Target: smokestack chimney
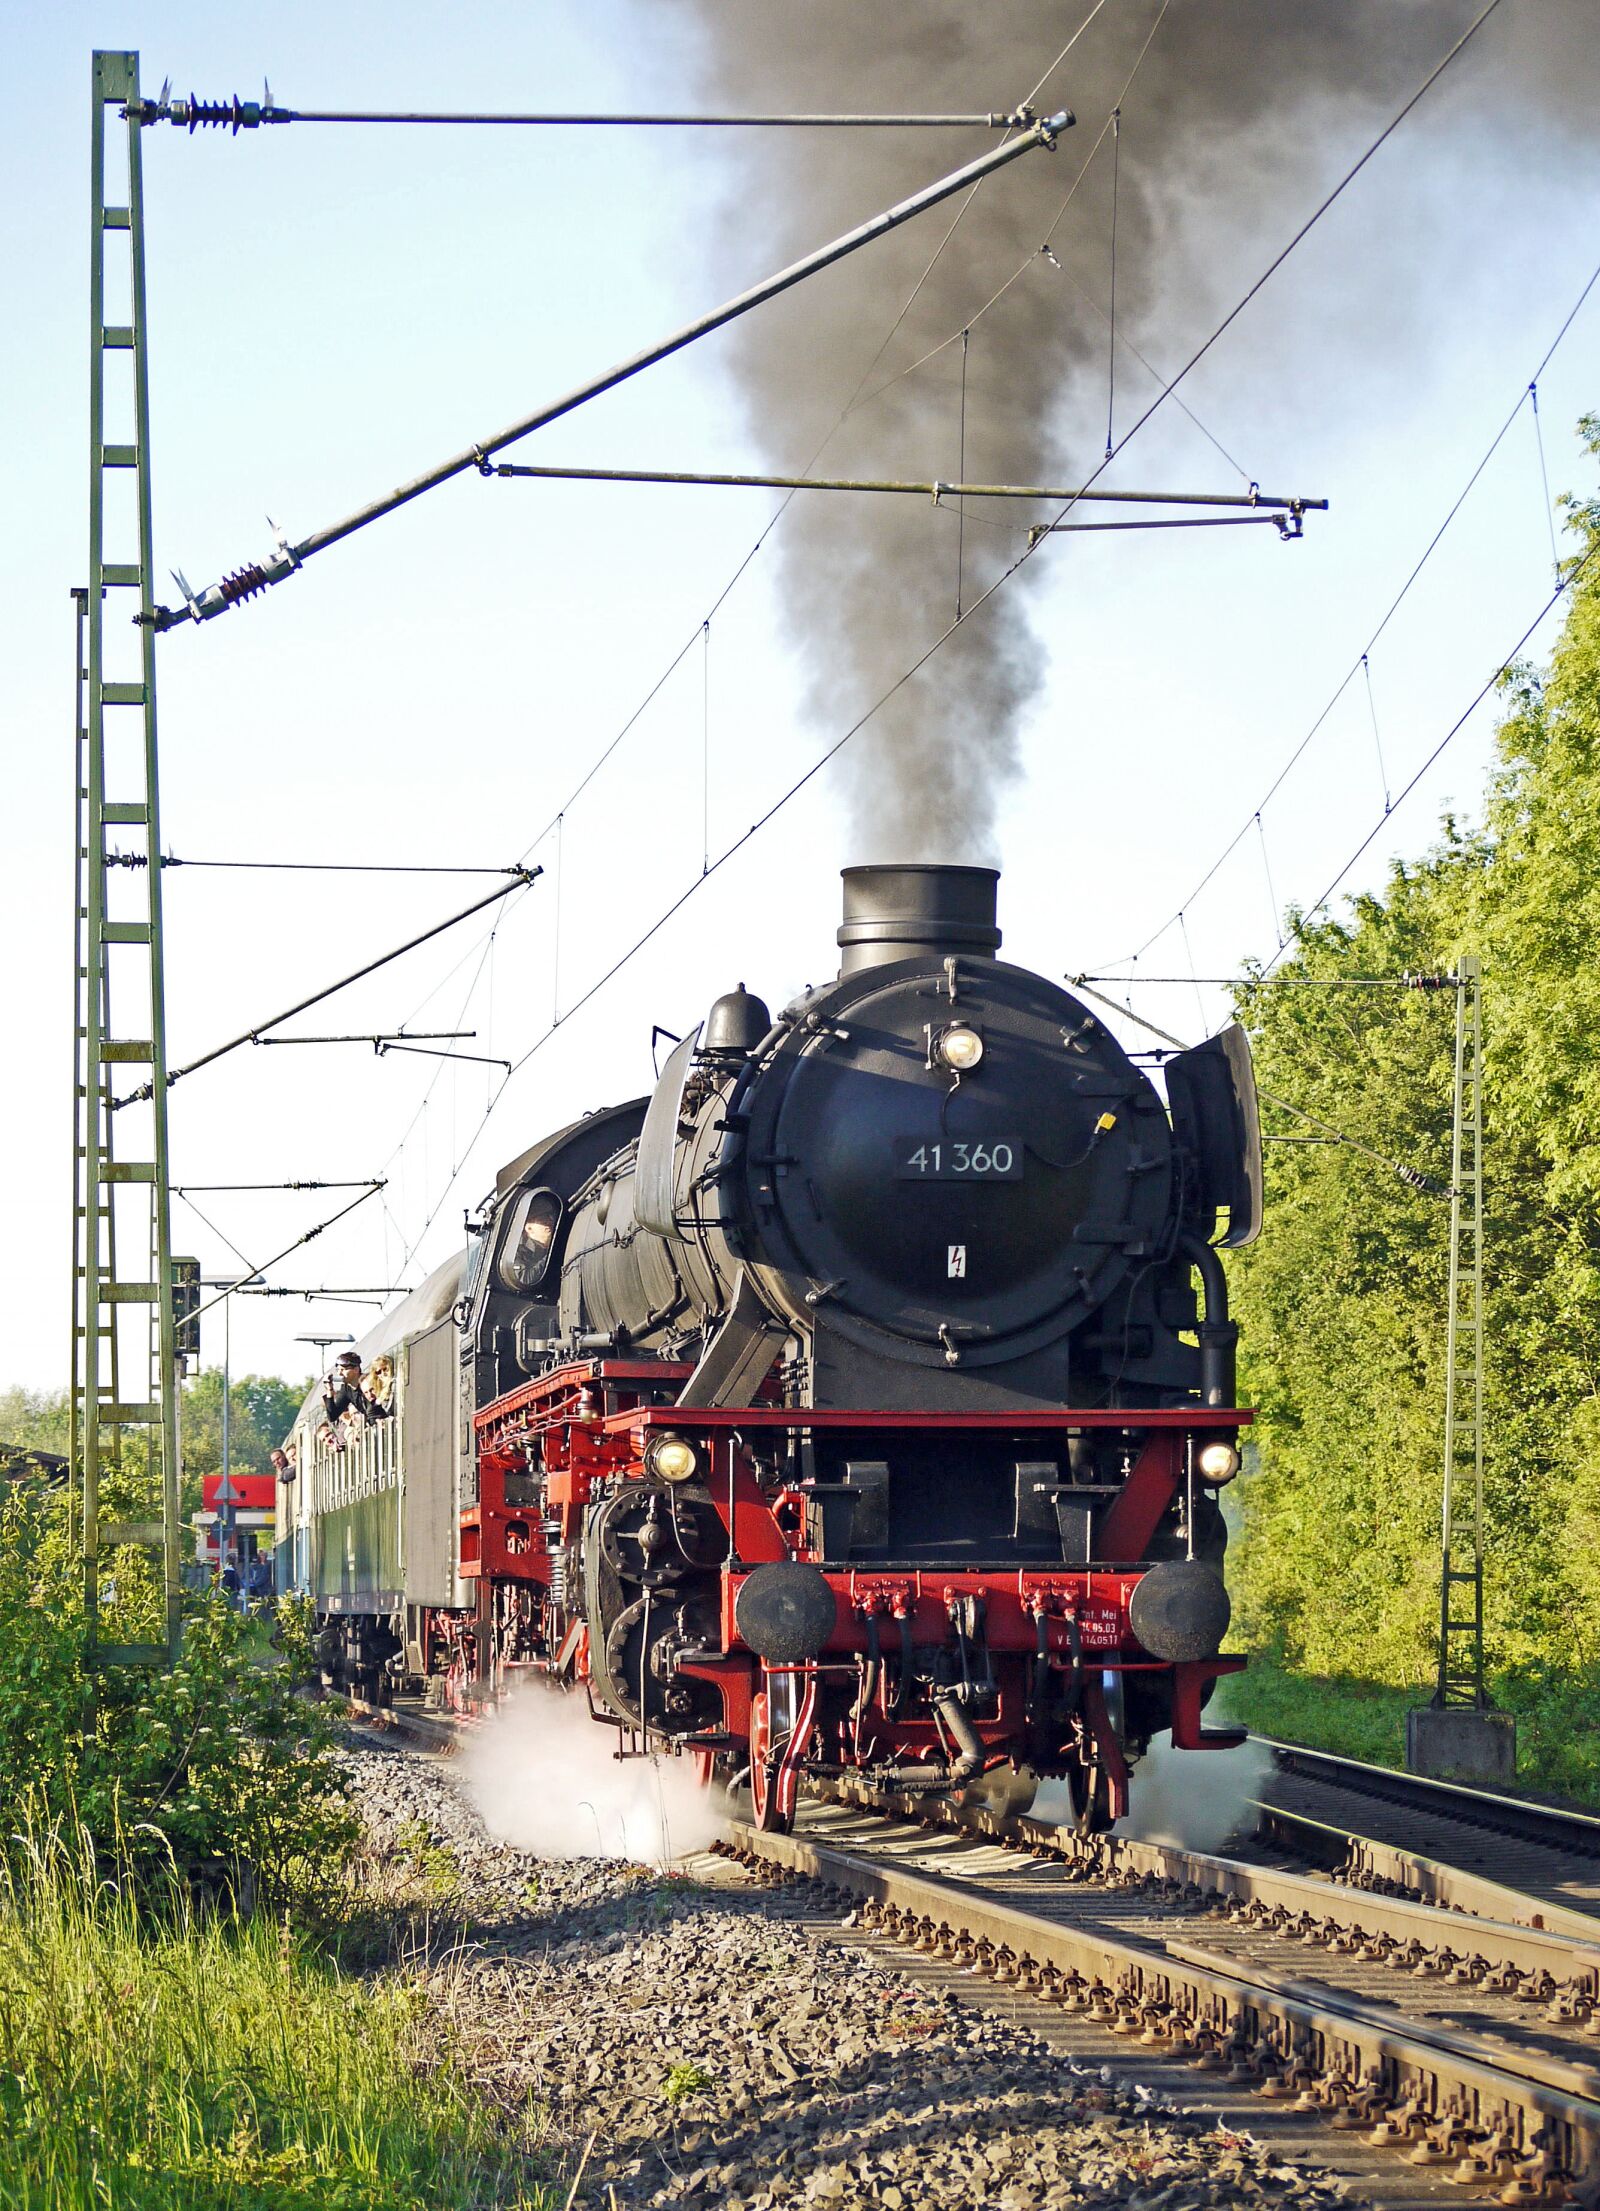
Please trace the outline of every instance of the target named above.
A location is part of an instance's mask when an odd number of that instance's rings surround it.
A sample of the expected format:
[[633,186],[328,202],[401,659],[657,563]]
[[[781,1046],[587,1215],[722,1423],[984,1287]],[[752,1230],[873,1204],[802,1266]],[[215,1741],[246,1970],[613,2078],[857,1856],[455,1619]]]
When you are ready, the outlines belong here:
[[841,976],[874,966],[923,955],[993,958],[1002,938],[995,919],[998,870],[983,867],[929,864],[860,865],[843,870],[843,920],[836,939],[842,951]]

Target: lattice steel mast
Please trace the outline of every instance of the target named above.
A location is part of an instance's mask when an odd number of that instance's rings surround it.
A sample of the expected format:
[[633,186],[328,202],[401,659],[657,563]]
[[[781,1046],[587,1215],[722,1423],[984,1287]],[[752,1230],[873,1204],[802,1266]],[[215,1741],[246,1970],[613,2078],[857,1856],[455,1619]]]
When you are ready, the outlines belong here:
[[1484,1674],[1483,1530],[1484,1398],[1481,968],[1478,958],[1464,955],[1456,963],[1456,1007],[1442,1523],[1439,1662],[1434,1707],[1469,1706],[1481,1712],[1489,1707]]
[[[92,62],[92,150],[89,573],[81,608],[75,1084],[73,1346],[75,1445],[81,1450],[83,1559],[90,1657],[97,1663],[164,1663],[176,1647],[180,1624],[177,1398],[170,1246],[145,275],[137,55],[97,51]],[[108,1553],[131,1542],[159,1554],[158,1640],[147,1615],[136,1640],[127,1631],[141,1584],[130,1572],[108,1578]],[[150,1095],[120,1115],[115,1157],[111,1129],[120,1068],[148,1068]],[[133,1519],[112,1521],[101,1516],[101,1476],[115,1465],[129,1484]],[[135,832],[148,864],[134,871],[107,866],[107,830]],[[140,1255],[137,1277],[120,1272],[119,1256]],[[114,159],[119,137],[125,146],[125,173]]]

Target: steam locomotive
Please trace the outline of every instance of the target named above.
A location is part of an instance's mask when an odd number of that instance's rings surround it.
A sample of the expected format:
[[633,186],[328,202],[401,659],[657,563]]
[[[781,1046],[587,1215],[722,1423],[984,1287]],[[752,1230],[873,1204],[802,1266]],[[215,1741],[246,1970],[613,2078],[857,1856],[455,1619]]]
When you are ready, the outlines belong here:
[[377,1700],[403,1683],[470,1710],[529,1672],[574,1689],[628,1752],[682,1751],[749,1790],[759,1825],[788,1827],[802,1776],[856,1774],[884,1789],[1025,1798],[1043,1776],[1067,1781],[1080,1827],[1106,1828],[1127,1811],[1129,1767],[1159,1729],[1190,1751],[1238,1741],[1201,1723],[1212,1684],[1244,1662],[1221,1651],[1229,1619],[1218,1492],[1240,1465],[1234,1328],[1218,1247],[1246,1244],[1260,1229],[1260,1151],[1248,1047],[1238,1028],[1165,1060],[1165,1094],[1068,990],[999,958],[994,870],[905,864],[845,870],[840,974],[777,1015],[740,985],[671,1050],[651,1094],[560,1128],[504,1167],[459,1259],[440,1269],[358,1348],[394,1365],[393,1417],[331,1427],[315,1392],[301,1414],[281,1515],[280,1580],[314,1597],[328,1681]]

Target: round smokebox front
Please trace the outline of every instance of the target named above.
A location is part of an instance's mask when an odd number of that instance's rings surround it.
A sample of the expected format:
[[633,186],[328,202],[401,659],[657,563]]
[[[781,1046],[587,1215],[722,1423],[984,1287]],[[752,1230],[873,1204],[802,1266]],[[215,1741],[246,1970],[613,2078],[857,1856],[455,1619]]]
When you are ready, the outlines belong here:
[[889,1332],[932,1361],[958,1343],[964,1364],[1010,1357],[1075,1325],[1106,1299],[1165,1221],[1170,1185],[1170,1134],[1156,1094],[1103,1030],[1101,1048],[1083,1046],[1081,1007],[1041,978],[990,959],[959,964],[954,1004],[945,967],[925,958],[848,975],[814,1005],[818,1028],[794,1032],[763,1085],[750,1133],[751,1192],[764,1255],[777,1261],[792,1301],[809,1287],[831,1326]]

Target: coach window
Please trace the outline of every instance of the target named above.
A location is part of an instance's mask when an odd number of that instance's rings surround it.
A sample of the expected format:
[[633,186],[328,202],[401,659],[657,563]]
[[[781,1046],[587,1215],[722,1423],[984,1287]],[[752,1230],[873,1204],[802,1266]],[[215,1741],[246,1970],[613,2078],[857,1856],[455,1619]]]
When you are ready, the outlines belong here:
[[546,1189],[527,1192],[517,1200],[498,1261],[498,1275],[503,1286],[515,1294],[527,1296],[537,1291],[549,1267],[562,1214],[562,1202],[555,1192]]

